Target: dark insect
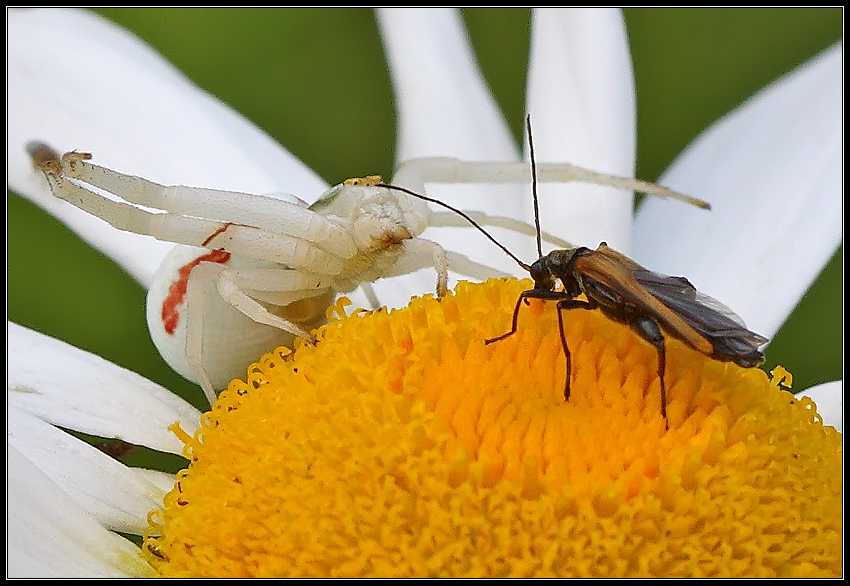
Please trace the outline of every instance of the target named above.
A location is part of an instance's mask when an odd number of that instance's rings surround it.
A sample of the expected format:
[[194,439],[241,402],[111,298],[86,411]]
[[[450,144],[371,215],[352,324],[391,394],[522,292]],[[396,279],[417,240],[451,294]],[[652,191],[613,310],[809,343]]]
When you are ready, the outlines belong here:
[[[484,341],[487,345],[516,334],[520,309],[530,298],[557,302],[560,339],[566,360],[565,401],[569,400],[572,374],[571,357],[564,330],[563,311],[575,309],[600,309],[606,317],[629,326],[642,338],[654,346],[658,356],[658,374],[661,390],[661,412],[667,426],[667,402],[665,380],[666,356],[664,334],[678,338],[694,349],[717,360],[730,361],[747,368],[761,365],[765,356],[757,349],[769,340],[747,329],[742,319],[721,303],[699,292],[686,278],[663,275],[647,269],[602,242],[596,250],[584,247],[555,250],[543,256],[541,243],[535,166],[529,119],[527,124],[532,170],[532,189],[537,233],[538,260],[530,265],[525,264],[491,236],[464,212],[439,201],[409,192],[413,195],[440,205],[461,215],[518,263],[534,279],[534,287],[520,294],[513,313],[511,330],[504,334]],[[583,293],[586,299],[577,299]]]
[[[640,336],[655,347],[658,355],[658,373],[661,389],[661,414],[667,420],[665,374],[666,357],[664,333],[678,338],[696,350],[717,360],[734,362],[743,367],[755,367],[763,362],[764,356],[758,349],[767,339],[747,329],[739,317],[714,299],[702,294],[684,277],[672,277],[650,271],[603,243],[595,250],[583,247],[553,251],[534,262],[529,268],[535,287],[520,294],[513,314],[511,331],[484,342],[489,345],[516,333],[520,308],[529,298],[557,301],[560,337],[566,360],[565,400],[569,400],[571,379],[571,357],[564,332],[562,311],[573,309],[600,309],[608,318],[629,326]],[[583,292],[587,300],[576,299]],[[555,289],[559,281],[563,290]]]
[[111,439],[108,439],[95,445],[96,448],[107,455],[115,459],[120,461],[122,457],[128,456],[132,454],[137,450],[138,446],[134,444],[115,438]]

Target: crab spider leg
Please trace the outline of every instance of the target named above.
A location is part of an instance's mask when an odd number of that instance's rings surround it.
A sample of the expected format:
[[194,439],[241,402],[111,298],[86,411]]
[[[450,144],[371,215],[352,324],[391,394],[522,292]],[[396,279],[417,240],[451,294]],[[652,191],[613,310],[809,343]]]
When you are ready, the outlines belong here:
[[[215,388],[204,366],[204,314],[207,297],[212,291],[206,287],[208,283],[215,283],[215,292],[227,303],[256,323],[263,324],[289,333],[311,343],[315,343],[315,337],[293,321],[272,313],[255,298],[254,291],[247,292],[252,287],[275,289],[281,292],[288,290],[290,297],[285,304],[301,301],[309,297],[325,295],[329,288],[316,288],[317,277],[309,278],[296,271],[285,269],[236,269],[213,263],[204,262],[195,267],[188,281],[185,310],[186,328],[185,357],[190,370],[212,405],[216,397]],[[225,332],[224,335],[236,337],[237,332]]]
[[216,278],[223,268],[206,263],[202,263],[194,268],[187,284],[185,319],[186,326],[185,355],[186,361],[195,380],[202,389],[211,406],[215,403],[217,396],[213,385],[203,365],[203,325],[204,307],[206,300],[205,284],[207,278]]
[[[508,217],[491,215],[478,211],[462,210],[467,216],[483,226],[501,227],[514,232],[534,237],[537,233],[535,227],[525,222]],[[432,211],[430,226],[439,227],[469,227],[469,221],[453,212],[444,212]],[[541,239],[560,248],[576,248],[569,242],[546,232],[541,232]]]
[[217,282],[217,290],[223,299],[227,301],[237,309],[256,322],[272,326],[297,336],[312,344],[317,340],[311,333],[297,325],[268,311],[265,307],[245,293],[233,279],[226,269],[221,271]]
[[376,293],[372,284],[367,282],[360,283],[360,289],[361,289],[369,304],[372,309],[378,309],[381,305]]
[[[213,282],[220,297],[254,322],[267,325],[292,334],[309,342],[315,341],[314,337],[294,322],[269,311],[260,302],[282,307],[294,302],[324,295],[331,291],[332,279],[295,270],[275,267],[263,268],[233,268],[205,262],[195,267],[188,282],[186,310],[186,335],[185,354],[190,370],[210,401],[215,401],[215,389],[204,367],[203,337],[205,299],[210,293],[205,284]],[[507,274],[475,262],[458,253],[446,251],[437,243],[420,238],[403,241],[401,255],[383,276],[408,273],[418,269],[433,266],[438,274],[438,295],[447,293],[447,274],[449,263],[455,272],[482,280]]]
[[303,268],[316,273],[332,275],[340,273],[344,260],[309,242],[287,235],[260,230],[255,227],[165,213],[155,213],[121,202],[111,200],[54,173],[46,173],[53,193],[86,211],[103,219],[118,229],[149,235],[161,240],[190,245],[224,249],[229,252],[274,262],[285,259],[287,265],[296,268]]
[[122,173],[87,162],[91,155],[87,153],[70,152],[61,157],[61,171],[64,176],[80,181],[113,194],[130,203],[160,210],[179,216],[186,216],[223,221],[231,224],[251,226],[271,233],[282,234],[308,241],[342,258],[352,258],[357,252],[357,247],[350,235],[343,227],[308,209],[303,202],[297,203],[274,197],[212,189],[181,186],[166,186],[138,177]]
[[[450,250],[446,251],[441,245],[428,239],[420,238],[413,238],[402,243],[403,251],[392,267],[382,273],[382,277],[389,277],[407,274],[420,269],[433,266],[438,274],[438,297],[442,288],[445,293],[449,266],[454,273],[480,280],[510,276],[510,274],[476,262],[461,254]],[[430,255],[433,265],[424,262]]]
[[260,302],[282,307],[306,298],[318,296],[331,289],[335,288],[336,284],[330,277],[312,274],[303,271],[287,269],[281,266],[270,268],[226,268],[228,277],[252,298]]
[[[393,183],[414,189],[423,189],[425,183],[527,183],[531,181],[531,166],[525,162],[482,162],[466,161],[450,158],[433,157],[429,158],[410,159],[401,163],[397,169],[393,178]],[[538,182],[549,182],[564,183],[576,181],[631,190],[641,193],[680,200],[695,206],[708,209],[709,204],[701,200],[663,187],[649,182],[591,171],[568,163],[538,163],[536,169]]]
[[478,263],[459,253],[450,250],[446,252],[449,267],[453,272],[482,281],[492,278],[509,277],[513,275],[488,266]]
[[[437,273],[437,284],[436,289],[438,297],[442,297],[448,292],[448,263],[446,250],[436,242],[421,238],[413,238],[402,242],[403,252],[389,270],[385,271],[381,276],[393,276],[407,274],[428,266],[433,266]],[[422,260],[430,257],[432,263],[430,265]]]

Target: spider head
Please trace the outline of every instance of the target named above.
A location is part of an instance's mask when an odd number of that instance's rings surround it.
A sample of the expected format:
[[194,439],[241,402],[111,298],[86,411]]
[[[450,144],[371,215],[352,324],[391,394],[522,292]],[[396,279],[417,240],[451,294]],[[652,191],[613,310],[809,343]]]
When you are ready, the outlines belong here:
[[375,185],[381,181],[379,177],[370,177],[354,180],[350,180],[333,187],[320,197],[309,209],[320,213],[346,227],[350,232],[361,250],[383,249],[413,237],[424,229],[424,224],[417,230],[418,224],[422,222],[408,208],[408,198],[403,194]]

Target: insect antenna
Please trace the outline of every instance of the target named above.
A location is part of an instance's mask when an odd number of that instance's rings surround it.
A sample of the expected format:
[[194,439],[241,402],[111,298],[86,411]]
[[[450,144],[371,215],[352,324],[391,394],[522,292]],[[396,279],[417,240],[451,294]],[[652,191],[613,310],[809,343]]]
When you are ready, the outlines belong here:
[[[390,184],[379,183],[375,186],[400,191],[419,199],[439,205],[451,211],[465,219],[518,264],[524,270],[530,273],[530,266],[522,261],[505,246],[498,241],[478,223],[463,211],[437,199],[420,194],[406,188]],[[526,116],[526,125],[528,138],[532,177],[532,189],[538,258],[543,257],[542,248],[542,235],[539,216],[539,208],[537,188],[537,174],[532,137],[530,115]]]
[[539,214],[539,205],[537,189],[537,173],[531,127],[530,114],[526,116],[526,126],[529,145],[529,153],[531,166],[532,180],[532,190],[534,214],[536,233],[538,259],[543,257],[542,248],[542,242],[540,221]]
[[[498,241],[479,224],[467,214],[463,211],[437,199],[420,194],[406,188],[389,184],[380,183],[375,186],[399,191],[428,202],[434,203],[447,209],[457,214],[466,220],[503,251],[511,258],[522,268],[526,271],[530,271],[530,266],[522,261],[505,246]],[[540,230],[538,225],[537,229],[538,247],[540,249]]]

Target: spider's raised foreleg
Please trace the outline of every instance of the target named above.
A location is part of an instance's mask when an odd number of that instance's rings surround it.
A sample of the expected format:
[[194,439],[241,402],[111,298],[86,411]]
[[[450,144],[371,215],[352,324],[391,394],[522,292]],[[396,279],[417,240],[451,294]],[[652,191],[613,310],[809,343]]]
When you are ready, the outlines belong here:
[[566,163],[538,164],[533,178],[530,164],[516,162],[481,162],[435,157],[407,160],[400,164],[393,178],[392,186],[415,197],[449,209],[449,212],[431,210],[426,224],[433,227],[464,226],[474,225],[492,239],[483,227],[498,227],[523,235],[534,236],[559,248],[574,248],[574,244],[546,232],[538,232],[539,228],[515,218],[492,215],[479,211],[458,209],[445,202],[428,197],[425,193],[425,183],[470,183],[493,184],[532,182],[535,177],[537,181],[564,183],[578,181],[634,190],[665,197],[677,198],[702,207],[708,204],[651,183],[594,172]]
[[[238,255],[275,262],[286,259],[289,266],[329,275],[337,274],[346,260],[358,254],[358,249],[349,232],[337,223],[298,204],[267,196],[179,186],[163,186],[141,178],[123,174],[89,163],[90,154],[71,152],[60,157],[45,145],[31,145],[33,160],[45,174],[53,194],[83,210],[102,219],[118,229],[153,236],[159,240],[214,249],[221,248]],[[93,187],[113,194],[124,201],[113,200],[95,191]],[[167,213],[151,212],[136,205],[156,208]]]
[[[263,195],[177,185],[164,185],[139,177],[126,174],[90,163],[91,154],[70,152],[63,155],[57,165],[52,165],[54,176],[60,168],[59,178],[69,178],[101,189],[129,203],[159,210],[179,216],[187,216],[252,227],[268,232],[285,235],[310,242],[342,258],[350,258],[357,252],[356,245],[343,227],[308,209],[306,203],[296,197],[285,194]],[[43,162],[40,167],[48,173]]]

